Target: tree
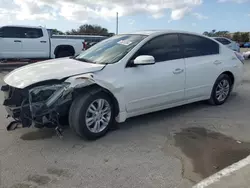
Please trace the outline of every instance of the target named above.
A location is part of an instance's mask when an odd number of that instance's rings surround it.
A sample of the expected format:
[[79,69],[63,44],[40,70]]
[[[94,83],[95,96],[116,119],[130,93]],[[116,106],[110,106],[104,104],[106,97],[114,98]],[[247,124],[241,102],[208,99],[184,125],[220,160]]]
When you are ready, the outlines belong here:
[[207,31],[206,31],[202,34],[210,37],[214,37],[216,34],[216,30],[213,30],[209,32]]
[[207,31],[206,31],[202,34],[207,36],[210,37],[210,33]]
[[225,37],[230,38],[230,34],[229,31],[218,31],[214,34],[217,36],[221,37]]
[[241,41],[241,33],[239,32],[235,32],[233,35],[233,40],[238,42]]
[[64,35],[64,33],[63,32],[56,29],[51,29],[51,33],[54,35]]
[[106,36],[111,37],[115,35],[115,33],[114,33],[108,33],[108,35]]
[[249,42],[249,33],[247,32],[243,32],[242,34],[241,32],[241,36],[240,39],[241,37],[241,42]]
[[85,25],[81,25],[78,29],[73,29],[69,31],[66,32],[66,34],[71,35],[97,35],[108,36],[112,36],[113,34],[114,33],[110,33],[107,31],[109,30],[98,25],[83,24]]

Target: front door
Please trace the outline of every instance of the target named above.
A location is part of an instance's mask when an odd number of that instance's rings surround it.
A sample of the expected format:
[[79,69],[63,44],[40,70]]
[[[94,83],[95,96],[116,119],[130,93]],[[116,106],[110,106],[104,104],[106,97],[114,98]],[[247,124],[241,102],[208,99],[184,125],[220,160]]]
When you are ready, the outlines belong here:
[[0,29],[0,59],[18,58],[22,58],[23,57],[22,48],[22,34],[20,29],[18,28],[20,27],[3,27],[1,28]]
[[159,36],[152,39],[140,48],[132,58],[132,60],[141,55],[152,55],[155,59],[156,63],[152,65],[142,65],[134,67],[130,66],[125,68],[125,72],[124,79],[126,79],[125,92],[125,96],[127,103],[126,110],[127,108],[128,113],[134,113],[142,111],[156,108],[184,100],[185,74],[185,64],[183,59],[181,53],[178,36],[177,34],[169,34],[165,35]]

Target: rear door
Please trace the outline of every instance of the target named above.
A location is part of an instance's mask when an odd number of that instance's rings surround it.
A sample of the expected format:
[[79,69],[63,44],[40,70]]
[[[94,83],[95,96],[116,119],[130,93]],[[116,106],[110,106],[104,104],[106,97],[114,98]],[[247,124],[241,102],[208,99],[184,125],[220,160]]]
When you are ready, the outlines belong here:
[[0,29],[0,59],[19,58],[23,58],[22,47],[22,40],[24,36],[20,27],[3,27],[1,28]]
[[22,40],[23,50],[23,51],[25,58],[48,58],[49,56],[49,42],[48,33],[46,36],[43,32],[42,28],[28,28],[22,27],[23,30],[25,38]]
[[185,98],[187,100],[197,99],[207,97],[209,97],[213,86],[218,76],[223,69],[221,57],[219,53],[220,49],[219,44],[212,40],[208,38],[200,36],[188,34],[180,34],[181,39],[184,53],[186,70]]

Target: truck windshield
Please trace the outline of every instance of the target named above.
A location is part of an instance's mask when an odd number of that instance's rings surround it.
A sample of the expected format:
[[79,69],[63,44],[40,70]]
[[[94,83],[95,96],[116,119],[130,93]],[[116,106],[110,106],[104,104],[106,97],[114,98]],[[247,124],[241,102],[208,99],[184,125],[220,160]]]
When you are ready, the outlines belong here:
[[130,34],[128,35],[117,35],[102,41],[93,46],[75,57],[76,60],[80,60],[100,64],[110,64],[118,62],[120,60],[129,52],[140,42],[145,38],[147,37],[146,35]]

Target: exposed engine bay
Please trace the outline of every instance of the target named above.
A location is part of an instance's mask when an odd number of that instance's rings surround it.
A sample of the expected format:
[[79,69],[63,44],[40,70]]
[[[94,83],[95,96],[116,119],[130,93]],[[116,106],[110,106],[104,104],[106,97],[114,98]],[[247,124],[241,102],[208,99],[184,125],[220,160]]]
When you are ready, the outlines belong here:
[[72,101],[73,89],[68,88],[69,84],[64,82],[60,84],[52,84],[36,86],[26,88],[22,89],[15,88],[8,85],[4,85],[1,89],[4,93],[5,97],[3,104],[5,106],[8,113],[8,117],[12,117],[16,122],[20,122],[22,125],[22,127],[29,127],[33,126],[38,128],[47,127],[58,127],[61,125],[60,118],[66,116],[68,112],[70,105]]

